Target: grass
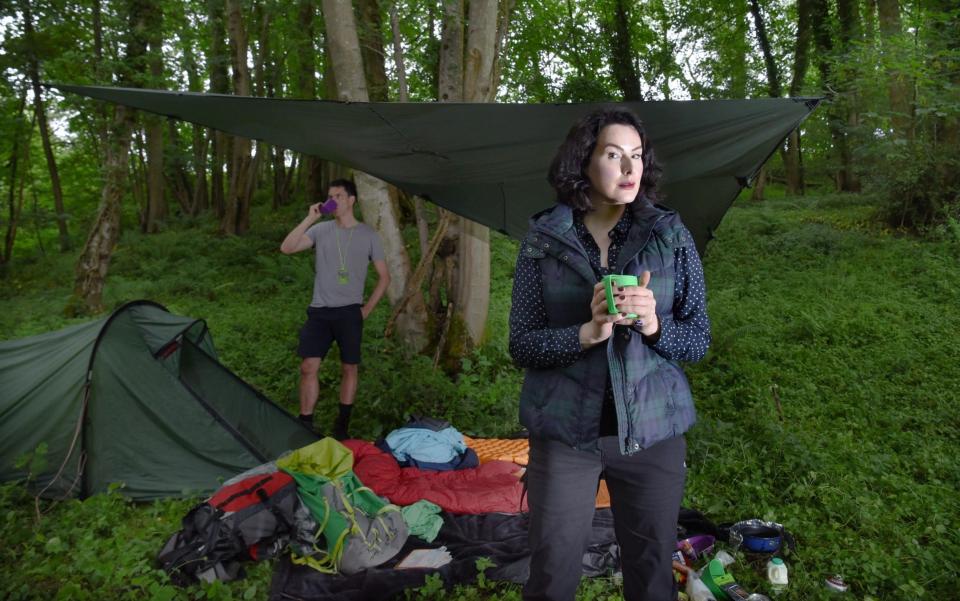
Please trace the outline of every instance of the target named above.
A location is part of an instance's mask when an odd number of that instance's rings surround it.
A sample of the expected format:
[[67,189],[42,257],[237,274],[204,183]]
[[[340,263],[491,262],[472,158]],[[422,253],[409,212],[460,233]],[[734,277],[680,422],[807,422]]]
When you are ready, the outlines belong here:
[[[955,239],[918,239],[879,227],[873,198],[834,195],[753,202],[741,199],[731,209],[704,258],[714,342],[704,362],[687,368],[701,420],[688,435],[690,468],[685,503],[721,523],[756,517],[782,522],[797,538],[797,548],[788,558],[790,585],[777,601],[835,599],[823,586],[824,577],[840,572],[852,586],[848,597],[860,599],[952,599],[959,576],[952,559],[960,554],[960,472],[953,461],[960,448],[960,348],[955,333],[960,330],[960,243]],[[222,359],[230,368],[293,412],[296,400],[296,336],[310,292],[311,262],[308,256],[285,257],[276,250],[281,238],[300,217],[292,208],[278,213],[256,210],[252,233],[242,238],[219,238],[211,221],[175,224],[161,234],[145,236],[128,229],[115,255],[105,296],[110,306],[136,298],[151,298],[179,313],[207,319]],[[135,505],[113,493],[54,505],[36,524],[33,501],[15,484],[0,487],[0,589],[10,599],[54,598],[263,599],[269,586],[270,565],[253,566],[244,582],[177,590],[152,566],[152,558],[191,504],[187,500]],[[506,354],[506,321],[516,243],[494,234],[489,343],[470,358],[456,383],[434,371],[428,358],[407,356],[399,346],[371,333],[383,330],[388,310],[381,305],[367,331],[356,420],[359,435],[372,438],[396,426],[405,412],[418,411],[448,418],[464,432],[495,437],[516,429],[516,400],[521,379]],[[72,279],[73,256],[52,255],[19,257],[0,284],[0,339],[13,339],[68,325],[62,314]],[[450,593],[428,586],[411,596],[432,599],[520,598],[517,587],[483,583]],[[319,424],[333,418],[337,362],[327,361],[323,369]],[[596,579],[582,584],[579,599],[617,598],[620,586],[613,579]],[[740,555],[732,572],[749,590],[767,591],[759,570]]]

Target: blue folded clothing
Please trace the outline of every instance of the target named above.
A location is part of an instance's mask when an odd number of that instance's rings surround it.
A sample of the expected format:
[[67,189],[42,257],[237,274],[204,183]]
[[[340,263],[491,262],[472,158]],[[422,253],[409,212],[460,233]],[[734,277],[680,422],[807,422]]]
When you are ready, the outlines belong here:
[[378,441],[377,446],[393,455],[402,467],[409,466],[440,471],[471,468],[479,465],[479,460],[475,452],[466,447],[462,434],[453,427],[447,427],[437,431],[416,426],[410,427],[406,426],[393,431],[382,441]]

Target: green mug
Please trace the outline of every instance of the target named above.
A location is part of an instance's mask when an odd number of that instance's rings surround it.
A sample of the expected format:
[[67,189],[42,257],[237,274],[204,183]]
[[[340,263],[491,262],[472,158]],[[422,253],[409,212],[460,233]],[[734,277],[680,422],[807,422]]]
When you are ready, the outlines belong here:
[[[609,314],[616,314],[620,312],[616,305],[616,295],[613,289],[618,287],[639,286],[639,281],[637,276],[624,274],[611,274],[604,277],[602,281],[604,286],[608,311]],[[630,312],[626,317],[632,319],[638,316]]]

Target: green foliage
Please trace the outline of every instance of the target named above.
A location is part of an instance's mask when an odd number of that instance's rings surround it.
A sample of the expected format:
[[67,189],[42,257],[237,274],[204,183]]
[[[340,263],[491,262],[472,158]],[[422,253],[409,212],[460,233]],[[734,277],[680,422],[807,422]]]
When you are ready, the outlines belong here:
[[[871,224],[875,206],[846,195],[815,200],[809,208],[791,200],[732,210],[709,250],[705,264],[715,342],[706,361],[688,369],[702,421],[690,434],[689,466],[696,475],[689,481],[686,504],[731,520],[757,516],[782,522],[798,536],[798,551],[788,559],[791,571],[790,594],[805,599],[825,597],[820,583],[831,571],[844,573],[858,597],[891,598],[949,595],[941,581],[954,571],[937,560],[946,548],[956,549],[960,539],[944,530],[959,506],[951,491],[958,483],[958,474],[946,460],[958,439],[946,433],[958,402],[957,352],[946,333],[960,324],[960,314],[943,306],[960,282],[946,245],[893,236]],[[740,568],[734,574],[750,588],[763,586],[756,573]]]
[[14,462],[14,467],[18,469],[22,469],[26,468],[27,475],[25,479],[28,483],[33,481],[37,474],[43,473],[46,469],[48,465],[47,452],[48,454],[48,444],[45,442],[41,442],[34,451],[22,455]]

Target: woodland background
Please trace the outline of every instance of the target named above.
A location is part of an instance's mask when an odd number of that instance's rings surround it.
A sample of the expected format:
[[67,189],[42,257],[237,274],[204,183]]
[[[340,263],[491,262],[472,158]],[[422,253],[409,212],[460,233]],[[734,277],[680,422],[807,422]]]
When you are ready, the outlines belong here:
[[[849,578],[856,598],[950,598],[958,577],[958,471],[950,460],[958,449],[960,202],[960,11],[951,1],[755,0],[690,4],[669,1],[479,0],[121,1],[14,0],[0,5],[0,231],[0,339],[18,338],[78,322],[135,298],[152,298],[179,313],[208,319],[224,363],[293,412],[296,406],[295,336],[312,280],[309,256],[281,257],[278,244],[345,167],[203,128],[43,89],[43,81],[114,85],[289,98],[391,101],[549,102],[821,96],[827,99],[769,161],[752,188],[742,194],[704,255],[714,342],[706,361],[689,369],[701,418],[689,437],[691,474],[685,503],[721,522],[756,516],[781,521],[799,536],[786,599],[825,597],[822,578],[837,570]],[[446,417],[466,433],[500,437],[514,431],[520,377],[506,351],[506,321],[516,243],[357,172],[363,218],[380,221],[394,282],[367,330],[356,434],[372,438],[392,429],[412,410]],[[131,506],[118,494],[37,507],[18,484],[2,486],[0,591],[12,598],[259,598],[266,592],[270,566],[260,566],[242,583],[177,591],[153,568],[150,560],[193,500]],[[484,583],[454,593],[462,598],[517,598],[517,589]],[[327,361],[319,410],[329,419],[335,405],[336,361]],[[581,598],[608,598],[619,590],[613,578],[584,583]],[[762,592],[759,575],[745,564],[733,573]],[[430,582],[418,595],[444,598]]]

